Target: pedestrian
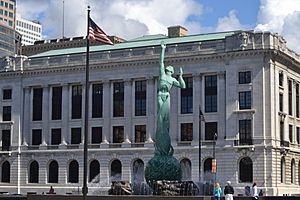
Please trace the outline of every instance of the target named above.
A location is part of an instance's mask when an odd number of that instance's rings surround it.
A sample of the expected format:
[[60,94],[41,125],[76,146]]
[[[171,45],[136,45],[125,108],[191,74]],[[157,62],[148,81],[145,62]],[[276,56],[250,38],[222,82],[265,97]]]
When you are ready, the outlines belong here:
[[217,183],[215,184],[214,195],[214,200],[221,200],[222,192],[221,188],[219,183]]
[[54,189],[51,185],[48,193],[49,194],[55,194]]
[[254,200],[258,200],[259,197],[258,192],[257,185],[255,181],[252,186],[252,196]]
[[231,182],[229,181],[227,181],[227,184],[224,189],[225,200],[233,200],[234,189],[233,188],[231,185]]

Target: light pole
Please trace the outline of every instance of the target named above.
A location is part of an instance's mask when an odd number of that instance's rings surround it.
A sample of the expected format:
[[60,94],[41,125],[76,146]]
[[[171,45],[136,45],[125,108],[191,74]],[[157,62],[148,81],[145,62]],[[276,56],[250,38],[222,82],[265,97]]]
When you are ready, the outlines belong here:
[[214,175],[214,186],[216,182],[216,176],[217,166],[215,153],[215,149],[217,137],[217,133],[215,133],[213,137],[213,152],[212,167],[212,172]]

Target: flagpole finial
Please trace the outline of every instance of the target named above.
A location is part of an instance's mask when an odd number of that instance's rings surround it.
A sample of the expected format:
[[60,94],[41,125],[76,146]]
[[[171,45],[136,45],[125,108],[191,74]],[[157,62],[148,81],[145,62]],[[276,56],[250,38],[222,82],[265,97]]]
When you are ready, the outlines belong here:
[[88,10],[90,10],[90,6],[89,5],[87,6]]

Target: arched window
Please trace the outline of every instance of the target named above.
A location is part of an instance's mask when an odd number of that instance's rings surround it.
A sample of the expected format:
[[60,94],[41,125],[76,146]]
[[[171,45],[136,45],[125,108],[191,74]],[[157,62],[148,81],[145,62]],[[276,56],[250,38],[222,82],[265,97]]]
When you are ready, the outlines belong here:
[[75,160],[74,160],[70,162],[69,167],[68,182],[71,183],[78,183],[79,181],[79,165],[77,161]]
[[96,160],[92,160],[94,161],[90,162],[89,173],[89,182],[98,182],[101,180],[92,180],[96,178],[100,179],[100,165],[98,161]]
[[191,163],[189,159],[184,159],[180,161],[182,172],[182,180],[185,181],[191,180]]
[[48,176],[49,174],[48,181],[50,183],[58,183],[58,171],[59,169],[57,161],[54,160],[50,162],[49,167],[49,171]]
[[37,161],[33,161],[33,163],[32,161],[29,167],[29,183],[38,183],[39,179],[39,165]]
[[253,180],[253,163],[251,159],[252,158],[247,157],[245,157],[241,159],[239,163],[239,178],[240,182],[252,182]]
[[114,160],[111,164],[110,177],[111,181],[117,181],[121,180],[122,174],[122,170],[121,172],[122,166],[122,165],[120,161],[118,160]]
[[10,163],[7,161],[5,161],[2,165],[1,181],[2,182],[9,183],[10,181]]
[[144,181],[144,162],[140,159],[136,159],[138,160],[134,161],[132,170],[133,172],[133,183],[140,183]]
[[207,182],[212,182],[213,180],[212,165],[212,158],[207,158],[204,162],[204,171],[203,169],[204,173],[204,181]]
[[291,164],[291,183],[295,183],[295,161],[296,160],[292,159]]
[[285,182],[285,160],[283,156],[281,159],[281,180],[280,178],[282,184],[283,183]]

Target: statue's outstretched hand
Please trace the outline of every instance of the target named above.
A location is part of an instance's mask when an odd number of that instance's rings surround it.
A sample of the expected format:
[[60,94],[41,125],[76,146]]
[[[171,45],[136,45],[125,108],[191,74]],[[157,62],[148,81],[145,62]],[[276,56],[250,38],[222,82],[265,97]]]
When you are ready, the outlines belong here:
[[182,76],[183,74],[183,70],[181,66],[180,68],[179,75]]
[[161,41],[161,46],[164,50],[166,47],[166,46],[164,42],[165,41]]

